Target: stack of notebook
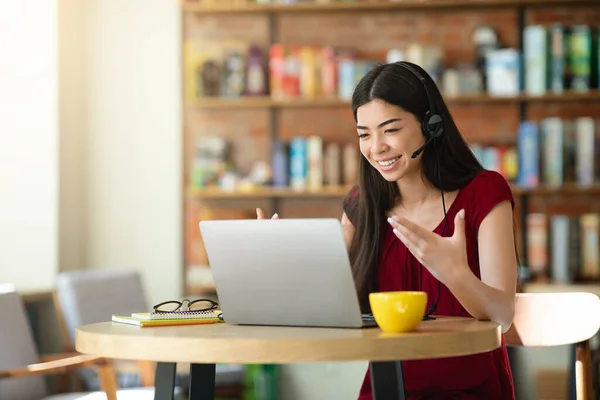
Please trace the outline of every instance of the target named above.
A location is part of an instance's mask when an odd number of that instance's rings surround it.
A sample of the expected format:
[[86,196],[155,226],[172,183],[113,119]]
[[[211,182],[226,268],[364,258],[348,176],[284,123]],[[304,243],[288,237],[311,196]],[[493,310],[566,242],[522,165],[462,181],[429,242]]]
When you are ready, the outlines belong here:
[[198,324],[209,324],[223,322],[222,314],[220,310],[211,310],[200,312],[171,312],[167,313],[145,312],[132,313],[131,316],[112,315],[112,321],[115,322],[144,327],[155,326],[185,325]]

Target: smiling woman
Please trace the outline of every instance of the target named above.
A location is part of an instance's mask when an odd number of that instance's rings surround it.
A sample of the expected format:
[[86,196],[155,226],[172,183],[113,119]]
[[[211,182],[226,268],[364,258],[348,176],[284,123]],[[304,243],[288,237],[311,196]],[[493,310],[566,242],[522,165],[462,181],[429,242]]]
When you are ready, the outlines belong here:
[[[369,312],[368,294],[377,291],[417,290],[428,292],[428,315],[468,316],[498,322],[506,332],[512,322],[517,281],[517,257],[514,240],[513,213],[514,201],[509,185],[500,174],[483,169],[461,135],[434,82],[423,69],[414,64],[403,62],[376,66],[357,84],[352,102],[361,154],[358,183],[345,199],[342,220],[358,294],[364,312]],[[404,380],[408,398],[514,399],[513,381],[504,342],[499,349],[485,354],[441,359],[403,362]],[[371,399],[370,377],[367,372],[360,394],[361,399]]]

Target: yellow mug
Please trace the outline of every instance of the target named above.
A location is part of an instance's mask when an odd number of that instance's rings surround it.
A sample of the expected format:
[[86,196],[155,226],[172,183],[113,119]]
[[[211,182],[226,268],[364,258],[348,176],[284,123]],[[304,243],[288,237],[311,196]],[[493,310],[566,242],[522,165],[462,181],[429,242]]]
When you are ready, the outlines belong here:
[[416,329],[419,325],[424,317],[427,303],[427,293],[422,291],[397,291],[393,292],[375,292],[369,294],[369,300],[372,312],[376,322],[383,331],[396,333],[401,332],[408,332]]

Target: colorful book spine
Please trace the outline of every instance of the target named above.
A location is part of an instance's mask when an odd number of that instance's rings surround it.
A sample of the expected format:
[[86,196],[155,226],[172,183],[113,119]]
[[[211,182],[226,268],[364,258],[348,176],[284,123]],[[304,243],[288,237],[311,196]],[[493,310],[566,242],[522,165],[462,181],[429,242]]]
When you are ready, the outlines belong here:
[[518,184],[523,187],[536,187],[539,183],[539,137],[538,126],[535,122],[525,121],[520,124],[518,131],[518,153],[519,171]]
[[548,270],[548,224],[547,215],[543,213],[530,213],[527,217],[527,224],[528,246],[527,250],[530,273],[538,277],[547,276]]
[[575,91],[585,92],[590,90],[591,82],[592,45],[591,29],[585,25],[576,25],[572,27],[569,43],[569,58],[571,74],[571,89]]
[[582,267],[581,274],[584,279],[596,279],[600,277],[600,258],[599,241],[600,215],[588,213],[580,216],[581,224],[581,240],[582,262]]
[[284,93],[285,59],[284,46],[278,43],[272,45],[269,50],[269,78],[270,92],[272,97],[277,98],[283,97]]
[[542,123],[544,161],[543,165],[544,181],[549,186],[557,187],[562,185],[564,176],[563,167],[563,121],[559,118],[546,118]]
[[563,163],[564,181],[572,183],[576,182],[576,171],[575,171],[577,160],[577,141],[575,129],[575,124],[573,120],[563,120],[563,127],[564,134],[563,139]]
[[307,140],[307,186],[309,190],[317,190],[323,187],[323,141],[321,137],[312,134]]
[[338,90],[338,95],[340,99],[344,99],[348,100],[351,99],[352,95],[355,85],[355,64],[354,59],[350,56],[344,56],[339,60],[338,67],[338,75],[339,79]]
[[599,90],[600,88],[600,26],[599,24],[596,28],[596,33],[595,37],[596,39],[595,43],[596,61],[595,67],[596,71],[596,86]]
[[549,81],[548,85],[549,89],[555,93],[563,93],[565,86],[565,62],[567,46],[566,45],[565,28],[560,24],[554,24],[550,27],[549,34],[550,48],[549,55],[549,69],[548,73]]
[[272,166],[273,186],[278,187],[287,187],[289,182],[289,164],[288,151],[284,142],[277,140],[273,141],[272,156]]
[[325,184],[330,185],[340,185],[341,181],[341,152],[340,145],[337,143],[331,142],[326,144],[325,150],[324,163],[324,180]]
[[351,143],[347,143],[344,147],[343,154],[343,183],[346,185],[351,185],[355,183],[358,177],[358,173],[359,153],[358,149],[356,145]]
[[524,47],[525,85],[525,92],[530,95],[542,95],[546,92],[547,80],[547,33],[545,28],[539,25],[526,26],[523,32]]
[[302,190],[306,189],[307,177],[307,141],[305,137],[294,137],[290,143],[290,185],[293,189]]
[[577,181],[578,185],[587,186],[594,184],[594,165],[595,151],[594,147],[595,143],[594,120],[590,117],[582,117],[575,120],[576,129],[577,145],[576,143],[577,150],[576,167]]
[[569,225],[570,221],[568,215],[553,215],[551,219],[551,277],[553,282],[560,283],[569,283],[573,278],[569,270]]

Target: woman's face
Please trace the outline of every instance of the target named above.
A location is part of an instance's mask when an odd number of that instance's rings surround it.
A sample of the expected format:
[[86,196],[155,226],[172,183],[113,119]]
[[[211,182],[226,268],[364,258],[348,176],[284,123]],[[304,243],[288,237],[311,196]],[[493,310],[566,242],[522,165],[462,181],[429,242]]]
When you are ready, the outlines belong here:
[[379,99],[375,99],[357,108],[357,131],[359,138],[360,151],[373,167],[377,169],[384,179],[388,181],[397,181],[406,176],[418,173],[420,176],[421,156],[411,159],[411,154],[424,144],[425,138],[422,133],[420,124],[413,114],[405,111],[400,107],[388,103]]

